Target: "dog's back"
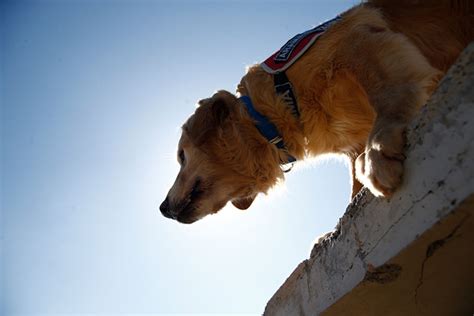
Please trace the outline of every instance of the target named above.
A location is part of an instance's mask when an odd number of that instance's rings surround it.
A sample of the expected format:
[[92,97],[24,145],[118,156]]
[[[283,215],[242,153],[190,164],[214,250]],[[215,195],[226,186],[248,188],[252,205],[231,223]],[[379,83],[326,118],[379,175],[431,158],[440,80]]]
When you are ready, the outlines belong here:
[[369,0],[367,5],[381,10],[384,17],[393,31],[403,33],[414,43],[433,66],[442,71],[445,72],[456,59],[460,52],[466,47],[468,43],[474,40],[474,2],[471,0],[400,0],[396,1],[390,0]]

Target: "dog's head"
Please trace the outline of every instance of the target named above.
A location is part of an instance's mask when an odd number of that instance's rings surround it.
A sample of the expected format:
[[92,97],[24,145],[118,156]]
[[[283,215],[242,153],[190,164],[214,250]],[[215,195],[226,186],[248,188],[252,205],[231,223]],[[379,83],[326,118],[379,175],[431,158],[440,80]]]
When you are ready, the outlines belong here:
[[231,93],[224,91],[220,91],[210,98],[201,100],[195,112],[182,127],[182,135],[179,141],[177,156],[181,167],[178,175],[166,198],[159,208],[163,215],[183,223],[192,223],[209,214],[216,213],[230,201],[239,209],[247,209],[252,203],[258,193],[267,191],[283,175],[278,163],[278,155],[274,146],[261,137],[250,119],[245,114],[239,100]]

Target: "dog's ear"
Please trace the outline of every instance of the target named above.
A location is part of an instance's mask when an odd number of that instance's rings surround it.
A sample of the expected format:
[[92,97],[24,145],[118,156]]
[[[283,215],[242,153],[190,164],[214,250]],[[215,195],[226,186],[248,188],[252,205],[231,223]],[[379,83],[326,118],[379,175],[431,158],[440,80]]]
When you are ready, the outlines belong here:
[[216,94],[212,97],[210,101],[211,105],[211,113],[214,127],[215,126],[219,126],[229,117],[230,113],[230,105],[228,104],[228,100],[227,100],[222,96]]
[[[230,93],[218,92],[213,97],[202,100],[198,102],[198,107],[195,113],[183,127],[197,145],[201,145],[215,133],[219,127],[221,127],[230,115],[231,111],[232,101]],[[232,95],[232,97],[236,97]]]
[[245,210],[249,208],[253,202],[256,196],[256,193],[255,195],[247,197],[242,198],[238,198],[231,201],[234,206],[241,210]]

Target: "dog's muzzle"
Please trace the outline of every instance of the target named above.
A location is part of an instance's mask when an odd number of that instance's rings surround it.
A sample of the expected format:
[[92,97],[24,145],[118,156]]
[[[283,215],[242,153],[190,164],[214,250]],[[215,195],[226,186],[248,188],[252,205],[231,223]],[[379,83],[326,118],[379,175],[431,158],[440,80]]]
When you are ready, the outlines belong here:
[[197,179],[187,197],[178,203],[170,202],[168,195],[160,206],[160,210],[163,215],[168,218],[176,220],[182,223],[192,223],[198,219],[193,213],[195,209],[197,201],[202,197],[203,191],[201,187],[201,180]]
[[166,199],[161,203],[160,208],[159,206],[161,212],[163,215],[164,216],[168,218],[175,219],[177,218],[177,214],[173,214],[170,209],[169,199],[167,196]]

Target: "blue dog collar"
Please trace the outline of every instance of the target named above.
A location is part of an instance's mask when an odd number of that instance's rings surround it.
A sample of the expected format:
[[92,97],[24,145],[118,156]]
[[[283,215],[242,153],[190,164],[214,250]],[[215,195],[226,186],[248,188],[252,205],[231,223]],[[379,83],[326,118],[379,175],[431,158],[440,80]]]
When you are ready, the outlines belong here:
[[258,112],[254,107],[250,97],[246,96],[242,96],[238,99],[244,103],[249,114],[256,122],[255,126],[259,131],[270,143],[274,144],[277,148],[282,150],[286,153],[288,157],[288,161],[284,162],[283,160],[282,164],[293,163],[297,160],[287,152],[288,150],[284,142],[275,125],[269,121],[267,117]]

